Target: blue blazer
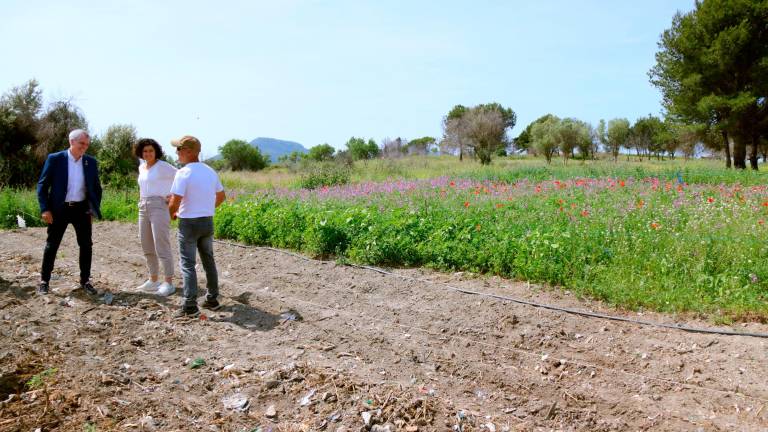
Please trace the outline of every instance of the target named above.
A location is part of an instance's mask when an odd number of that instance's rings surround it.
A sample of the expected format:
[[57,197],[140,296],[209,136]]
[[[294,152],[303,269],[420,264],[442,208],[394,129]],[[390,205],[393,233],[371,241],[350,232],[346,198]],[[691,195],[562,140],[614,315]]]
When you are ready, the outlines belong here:
[[[49,154],[43,167],[37,186],[37,195],[41,212],[50,211],[54,214],[60,213],[64,209],[68,179],[68,150]],[[83,165],[86,193],[86,199],[89,203],[92,214],[101,219],[100,205],[102,197],[102,189],[99,178],[97,160],[86,153],[83,157]]]

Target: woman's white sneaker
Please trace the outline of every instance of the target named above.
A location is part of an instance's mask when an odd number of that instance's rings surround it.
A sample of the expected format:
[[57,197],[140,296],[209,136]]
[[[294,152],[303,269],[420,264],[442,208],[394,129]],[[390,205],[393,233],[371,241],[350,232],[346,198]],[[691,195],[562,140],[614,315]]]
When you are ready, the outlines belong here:
[[153,282],[150,280],[145,281],[142,285],[138,286],[138,289],[145,292],[153,292],[157,291],[157,290],[160,285],[160,283],[156,281],[157,282]]
[[175,289],[173,285],[167,282],[162,282],[159,286],[157,290],[157,294],[161,296],[169,296],[175,292]]

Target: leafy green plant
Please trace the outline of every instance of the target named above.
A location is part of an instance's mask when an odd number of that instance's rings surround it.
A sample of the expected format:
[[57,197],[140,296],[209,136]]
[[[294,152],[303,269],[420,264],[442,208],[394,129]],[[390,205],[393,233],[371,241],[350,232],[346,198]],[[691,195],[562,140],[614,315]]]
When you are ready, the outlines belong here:
[[419,183],[398,181],[324,189],[316,192],[263,193],[251,200],[244,196],[222,208],[216,218],[217,234],[254,244],[284,247],[323,257],[339,257],[348,262],[394,266],[425,266],[441,270],[486,273],[550,284],[630,309],[704,313],[736,320],[768,318],[768,248],[763,240],[768,218],[768,189],[763,186],[688,184],[679,182],[675,177],[618,178],[614,177],[555,179],[540,181],[521,178],[512,182],[441,178]]
[[201,367],[206,365],[206,361],[202,358],[195,358],[190,364],[190,368],[193,369],[197,369]]
[[57,368],[49,368],[39,373],[34,375],[26,382],[26,386],[31,389],[36,389],[41,388],[45,385],[49,378],[55,375],[58,370]]
[[349,169],[341,164],[330,162],[324,162],[320,163],[308,164],[305,172],[302,173],[299,183],[301,188],[308,189],[316,189],[325,186],[332,186],[348,184],[350,180],[351,174]]

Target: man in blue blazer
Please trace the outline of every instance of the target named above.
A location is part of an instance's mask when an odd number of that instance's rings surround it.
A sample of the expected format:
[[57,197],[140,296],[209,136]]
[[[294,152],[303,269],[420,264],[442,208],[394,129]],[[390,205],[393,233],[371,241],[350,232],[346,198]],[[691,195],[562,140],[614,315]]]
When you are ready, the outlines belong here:
[[102,192],[96,159],[85,154],[91,140],[87,132],[81,129],[75,129],[69,135],[70,149],[48,155],[37,185],[37,195],[41,211],[41,217],[48,225],[41,272],[41,281],[38,288],[38,294],[47,294],[56,255],[67,226],[71,223],[74,227],[79,248],[80,286],[90,295],[98,294],[90,281],[92,254],[92,224],[93,216],[101,218],[100,206]]

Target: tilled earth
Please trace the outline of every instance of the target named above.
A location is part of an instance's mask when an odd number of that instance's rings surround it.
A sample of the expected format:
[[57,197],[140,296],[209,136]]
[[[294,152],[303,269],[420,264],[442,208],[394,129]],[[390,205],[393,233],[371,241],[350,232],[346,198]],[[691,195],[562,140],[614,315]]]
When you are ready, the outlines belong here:
[[[93,299],[77,288],[77,248],[73,230],[68,231],[57,258],[50,296],[35,295],[46,230],[32,229],[0,232],[0,431],[311,431],[435,431],[574,430],[603,431],[646,430],[768,430],[768,338],[695,333],[575,315],[525,305],[484,295],[489,294],[648,321],[710,328],[713,324],[693,318],[620,311],[553,289],[491,277],[440,273],[419,269],[395,269],[391,275],[328,261],[317,261],[275,250],[218,243],[214,246],[220,277],[223,309],[190,321],[172,320],[180,300],[179,291],[167,299],[136,291],[146,272],[134,225],[102,222],[94,227],[94,283],[103,294]],[[768,324],[742,323],[722,330],[768,334]],[[455,288],[482,293],[468,295]]]

